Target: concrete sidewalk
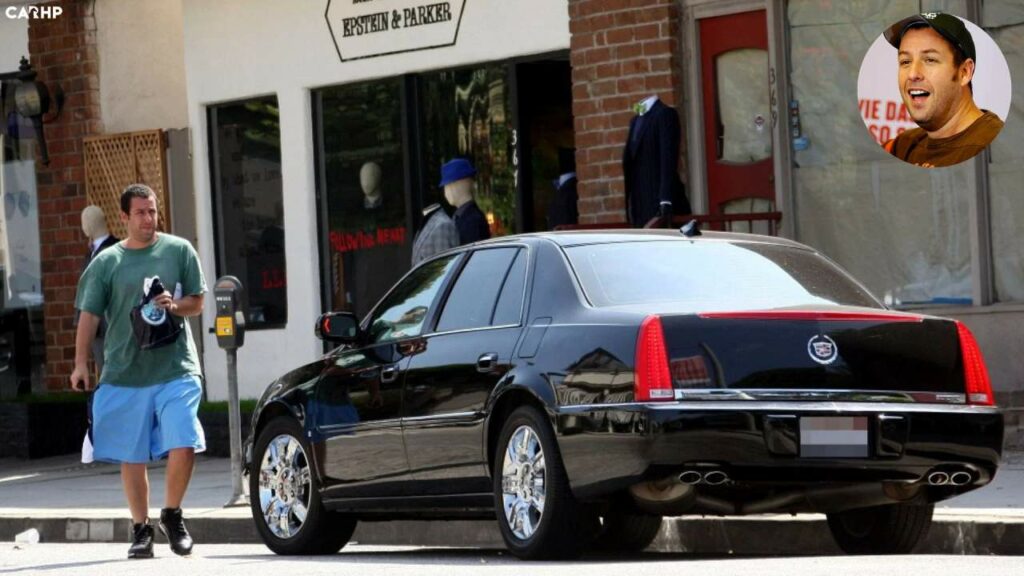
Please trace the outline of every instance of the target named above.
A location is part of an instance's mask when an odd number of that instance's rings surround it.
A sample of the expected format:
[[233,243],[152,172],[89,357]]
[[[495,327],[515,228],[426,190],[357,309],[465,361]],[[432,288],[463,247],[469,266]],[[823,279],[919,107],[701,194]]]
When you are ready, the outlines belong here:
[[[130,521],[121,491],[118,466],[103,464],[80,465],[75,455],[32,461],[0,459],[0,542],[11,542],[17,533],[36,527],[43,542],[127,542]],[[921,553],[1024,554],[1024,452],[1007,452],[993,484],[938,505],[931,533],[920,549]],[[652,548],[661,551],[737,554],[838,554],[822,515],[764,515],[741,518],[685,517],[666,519]],[[231,493],[229,459],[199,456],[185,507],[190,529],[198,543],[259,543],[248,507],[223,508]],[[354,540],[366,544],[503,547],[495,521],[365,522],[358,526]],[[152,514],[156,515],[163,500],[164,465],[150,466]]]

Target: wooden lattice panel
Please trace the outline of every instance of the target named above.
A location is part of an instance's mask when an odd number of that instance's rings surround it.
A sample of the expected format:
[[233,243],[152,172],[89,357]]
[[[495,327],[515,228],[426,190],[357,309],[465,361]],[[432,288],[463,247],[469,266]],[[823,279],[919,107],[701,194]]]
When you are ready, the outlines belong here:
[[159,212],[159,230],[170,230],[166,167],[166,147],[162,130],[145,131],[90,137],[84,139],[86,193],[88,202],[98,206],[104,211],[109,231],[119,237],[124,239],[128,233],[120,218],[120,196],[125,187],[133,183],[142,183],[148,185],[156,192]]

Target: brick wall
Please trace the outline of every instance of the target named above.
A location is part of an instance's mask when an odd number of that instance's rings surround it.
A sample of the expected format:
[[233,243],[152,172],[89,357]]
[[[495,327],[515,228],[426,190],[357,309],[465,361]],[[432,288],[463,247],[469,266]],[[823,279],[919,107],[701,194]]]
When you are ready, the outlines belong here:
[[48,4],[63,6],[64,13],[55,20],[31,20],[29,27],[29,53],[33,68],[39,72],[37,80],[46,83],[52,95],[56,84],[60,84],[66,95],[65,106],[58,119],[43,125],[51,162],[44,167],[37,157],[37,179],[46,347],[45,386],[48,390],[67,389],[69,376],[73,368],[75,334],[72,325],[74,297],[82,261],[89,244],[80,227],[80,214],[86,203],[82,138],[104,132],[100,112],[98,61],[93,0],[65,0]]
[[[634,104],[655,93],[665,104],[679,108],[683,104],[681,59],[680,12],[678,0],[569,0],[574,124],[579,185],[579,210],[581,223],[625,221],[625,200],[621,160]],[[681,136],[681,172],[685,155],[685,140]]]

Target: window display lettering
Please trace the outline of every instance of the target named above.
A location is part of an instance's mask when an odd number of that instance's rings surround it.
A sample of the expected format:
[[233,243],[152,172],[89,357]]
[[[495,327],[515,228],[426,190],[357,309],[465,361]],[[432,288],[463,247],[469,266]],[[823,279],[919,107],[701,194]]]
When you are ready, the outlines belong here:
[[275,268],[275,269],[261,270],[262,282],[261,286],[263,290],[269,290],[283,288],[287,286],[287,280],[283,270]]
[[361,230],[350,233],[336,230],[332,230],[329,234],[329,240],[333,251],[341,253],[387,245],[400,245],[406,243],[406,227],[385,228],[365,231]]

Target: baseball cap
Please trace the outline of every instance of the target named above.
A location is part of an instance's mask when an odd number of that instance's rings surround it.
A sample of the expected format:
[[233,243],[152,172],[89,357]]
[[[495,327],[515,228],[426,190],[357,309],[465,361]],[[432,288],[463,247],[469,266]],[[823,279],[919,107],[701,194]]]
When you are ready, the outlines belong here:
[[933,29],[961,51],[967,57],[977,62],[975,45],[972,37],[962,20],[955,16],[939,12],[929,12],[913,15],[898,22],[887,29],[884,33],[886,40],[898,50],[904,33],[909,29],[922,26],[927,26]]

